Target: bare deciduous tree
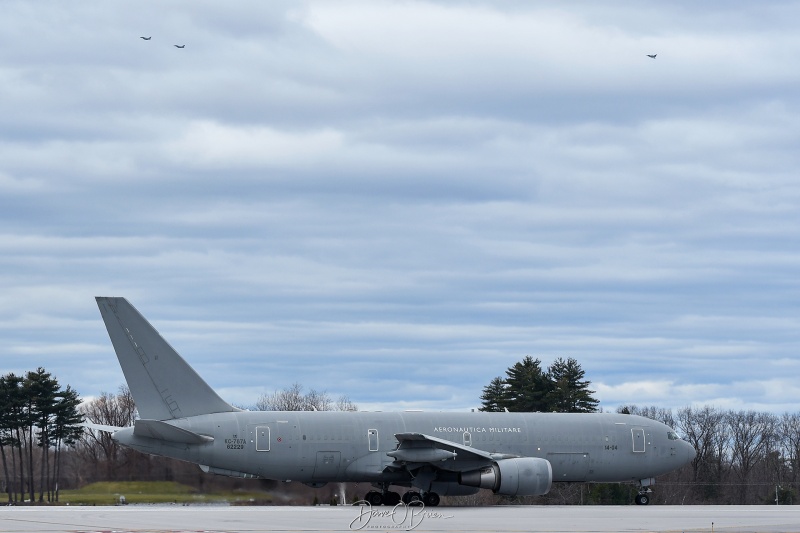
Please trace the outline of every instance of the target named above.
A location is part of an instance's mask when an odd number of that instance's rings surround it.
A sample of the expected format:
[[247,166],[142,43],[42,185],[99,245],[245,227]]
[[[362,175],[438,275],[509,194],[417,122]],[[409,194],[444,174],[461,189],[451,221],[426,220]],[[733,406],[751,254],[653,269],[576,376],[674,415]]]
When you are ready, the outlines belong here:
[[800,413],[784,413],[780,420],[779,431],[780,441],[785,452],[789,468],[789,480],[796,483],[800,480]]
[[334,410],[341,411],[358,411],[358,405],[351,401],[349,397],[345,395],[341,395],[338,399]]
[[712,463],[715,449],[714,442],[715,434],[722,429],[721,424],[723,416],[718,410],[710,406],[705,406],[701,408],[693,408],[688,406],[677,411],[677,429],[682,432],[688,442],[694,447],[697,452],[696,458],[692,461],[693,477],[693,482],[704,481],[710,481],[708,474],[708,465]]
[[341,396],[335,403],[326,392],[313,389],[306,394],[303,394],[303,387],[299,383],[295,383],[286,389],[269,394],[262,394],[255,405],[256,410],[263,411],[355,411],[359,408],[346,396]]
[[775,431],[776,417],[769,413],[761,413],[754,411],[729,411],[726,416],[726,420],[731,442],[731,467],[740,484],[739,500],[743,504],[747,503],[748,491],[748,482],[751,473],[759,461],[765,458],[769,443]]
[[[128,387],[123,385],[119,389],[118,394],[104,392],[97,398],[81,406],[81,410],[87,421],[98,424],[120,427],[132,426],[136,418],[135,403]],[[101,464],[105,465],[106,477],[112,480],[114,471],[121,464],[120,457],[121,453],[125,453],[108,432],[87,429],[79,440],[77,450],[80,456],[89,464],[94,465],[95,469]]]

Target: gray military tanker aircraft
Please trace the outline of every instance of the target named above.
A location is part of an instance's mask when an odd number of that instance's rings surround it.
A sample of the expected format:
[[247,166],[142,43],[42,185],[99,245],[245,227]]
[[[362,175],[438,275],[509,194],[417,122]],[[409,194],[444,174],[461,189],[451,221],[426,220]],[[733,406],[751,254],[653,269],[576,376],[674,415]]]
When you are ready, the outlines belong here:
[[[121,444],[148,454],[170,457],[198,464],[204,472],[236,477],[302,482],[316,488],[331,482],[364,482],[376,487],[363,497],[372,505],[421,502],[432,507],[438,504],[441,495],[470,495],[484,488],[503,495],[546,495],[553,482],[637,482],[640,487],[636,504],[648,504],[655,477],[681,467],[695,457],[695,449],[664,424],[644,417],[612,413],[408,412],[254,412],[241,410],[223,401],[127,300],[119,297],[96,297],[98,305],[140,416],[132,427],[117,427],[86,423],[89,428],[113,433],[112,438]],[[390,490],[391,486],[410,488],[403,494]]]

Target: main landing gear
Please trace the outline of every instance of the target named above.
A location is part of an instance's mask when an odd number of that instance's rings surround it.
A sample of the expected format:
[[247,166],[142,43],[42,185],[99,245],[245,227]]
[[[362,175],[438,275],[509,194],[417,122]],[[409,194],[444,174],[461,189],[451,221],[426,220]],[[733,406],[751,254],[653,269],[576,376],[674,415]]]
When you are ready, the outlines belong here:
[[646,492],[642,492],[644,493],[639,493],[635,498],[635,503],[638,505],[648,505],[650,501],[650,495]]
[[403,503],[407,504],[413,504],[418,502],[422,502],[422,497],[420,493],[415,491],[409,491],[403,494],[402,499]]
[[411,505],[417,502],[422,502],[425,506],[432,507],[438,506],[440,502],[440,497],[437,493],[430,491],[425,492],[421,494],[420,492],[410,491],[404,494],[402,498],[403,503]]
[[399,493],[392,491],[386,491],[382,492],[376,491],[369,491],[364,498],[370,505],[375,506],[385,505],[390,506],[396,505],[401,502],[401,497]]
[[434,507],[439,505],[440,501],[440,497],[437,493],[428,491],[423,493],[412,491],[408,491],[401,496],[398,492],[385,490],[387,491],[369,491],[363,499],[373,506],[378,506],[382,505],[391,506],[395,506],[401,502],[407,505],[413,505],[416,503],[422,503],[428,507]]

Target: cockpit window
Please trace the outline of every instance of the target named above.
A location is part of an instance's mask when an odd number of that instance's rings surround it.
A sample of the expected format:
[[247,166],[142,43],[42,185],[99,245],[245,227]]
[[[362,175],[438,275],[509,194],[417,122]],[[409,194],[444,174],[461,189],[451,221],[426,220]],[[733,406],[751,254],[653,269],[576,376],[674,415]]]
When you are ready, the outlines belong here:
[[669,440],[680,440],[679,436],[674,432],[672,431],[668,431],[667,435]]

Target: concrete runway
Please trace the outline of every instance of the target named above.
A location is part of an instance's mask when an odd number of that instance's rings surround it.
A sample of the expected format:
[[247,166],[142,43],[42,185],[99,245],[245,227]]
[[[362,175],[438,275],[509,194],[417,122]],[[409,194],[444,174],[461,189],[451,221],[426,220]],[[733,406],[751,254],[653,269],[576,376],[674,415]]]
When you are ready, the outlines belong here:
[[330,531],[389,531],[544,532],[719,532],[732,533],[755,532],[800,532],[800,506],[535,506],[407,508],[399,506],[393,516],[388,516],[392,508],[339,507],[134,506],[121,507],[0,507],[0,532],[79,533],[199,533]]

